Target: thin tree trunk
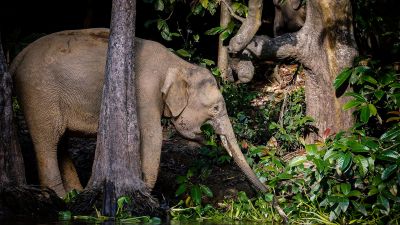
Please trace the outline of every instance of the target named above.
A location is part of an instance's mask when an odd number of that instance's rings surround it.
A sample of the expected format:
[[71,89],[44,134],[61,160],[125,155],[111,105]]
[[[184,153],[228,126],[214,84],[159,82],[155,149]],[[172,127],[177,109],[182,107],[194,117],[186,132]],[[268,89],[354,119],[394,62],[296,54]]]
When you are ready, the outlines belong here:
[[[229,59],[228,50],[227,46],[224,46],[222,38],[222,34],[220,34],[219,38],[218,59],[218,67],[220,70],[222,79],[225,81],[234,81],[231,73],[232,73],[229,69]],[[231,16],[227,6],[226,5],[221,3],[220,16],[220,26],[226,28],[230,22],[231,20]],[[231,4],[230,0],[226,0],[226,4]]]
[[[142,174],[140,156],[140,137],[136,107],[135,75],[134,70],[135,55],[134,48],[136,8],[136,0],[113,0],[112,5],[112,15],[109,44],[107,57],[105,78],[99,122],[99,125],[94,163],[92,169],[92,176],[89,182],[89,187],[95,189],[100,189],[105,186],[105,199],[103,207],[103,213],[114,215],[117,197],[125,195],[132,196],[137,204],[142,204],[143,209],[147,206],[154,206],[155,203],[141,178]],[[147,200],[143,201],[136,199],[140,196]]]
[[[298,32],[285,34],[275,38],[271,38],[266,36],[258,36],[254,37],[244,50],[244,55],[250,55],[258,59],[275,58],[293,58],[301,62],[305,67],[306,75],[306,93],[307,115],[312,116],[316,121],[316,126],[321,134],[328,128],[334,132],[351,127],[353,124],[353,119],[350,111],[342,111],[342,105],[348,100],[344,97],[338,98],[341,93],[336,93],[333,87],[333,81],[339,72],[343,69],[352,65],[354,59],[358,54],[354,37],[352,23],[352,12],[351,5],[349,0],[309,0],[307,3],[307,10],[306,21],[303,27]],[[236,51],[240,51],[241,49],[230,48]],[[236,43],[229,43],[236,47]]]

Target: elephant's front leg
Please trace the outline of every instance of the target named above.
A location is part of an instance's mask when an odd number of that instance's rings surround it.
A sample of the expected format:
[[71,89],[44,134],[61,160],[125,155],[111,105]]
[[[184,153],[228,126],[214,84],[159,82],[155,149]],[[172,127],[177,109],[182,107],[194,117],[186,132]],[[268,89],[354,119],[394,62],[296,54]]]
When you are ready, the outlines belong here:
[[149,116],[145,118],[141,119],[140,123],[141,135],[141,154],[143,178],[147,186],[151,189],[154,187],[157,179],[160,163],[161,150],[162,144],[162,132],[161,119],[160,117],[156,118]]

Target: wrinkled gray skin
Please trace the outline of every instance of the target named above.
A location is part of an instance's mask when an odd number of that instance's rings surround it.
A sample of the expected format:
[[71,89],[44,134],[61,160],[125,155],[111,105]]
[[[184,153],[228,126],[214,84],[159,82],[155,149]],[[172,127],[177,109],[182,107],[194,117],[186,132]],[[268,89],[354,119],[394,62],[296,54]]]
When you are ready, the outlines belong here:
[[305,5],[302,2],[305,0],[273,0],[275,8],[274,29],[274,36],[278,36],[285,33],[294,32],[300,29],[303,25],[305,21],[306,15]]
[[[89,135],[95,135],[97,131],[108,40],[108,29],[86,29],[88,30],[64,31],[46,36],[32,43],[17,56],[10,68],[16,83],[16,88],[34,144],[38,165],[40,183],[55,190],[59,196],[64,196],[66,192],[72,189],[82,189],[74,166],[68,156],[57,161],[57,145],[62,135],[67,131]],[[200,126],[208,121],[220,136],[225,148],[253,184],[260,190],[265,191],[265,187],[257,178],[247,163],[237,143],[226,109],[224,100],[211,73],[206,69],[189,63],[179,58],[162,45],[152,41],[136,39],[136,84],[138,99],[138,111],[141,142],[143,179],[150,188],[154,188],[159,167],[162,139],[161,116],[170,117],[178,132],[187,139],[202,141]]]

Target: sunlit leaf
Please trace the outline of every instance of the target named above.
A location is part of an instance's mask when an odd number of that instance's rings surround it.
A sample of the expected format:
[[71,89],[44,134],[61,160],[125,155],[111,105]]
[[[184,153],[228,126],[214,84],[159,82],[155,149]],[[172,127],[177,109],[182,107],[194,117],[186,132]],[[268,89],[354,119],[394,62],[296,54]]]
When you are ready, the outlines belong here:
[[366,123],[367,123],[371,115],[370,112],[368,105],[364,105],[366,106],[361,107],[360,118],[361,122]]
[[176,51],[177,54],[181,56],[186,58],[190,58],[191,56],[191,54],[187,51],[183,49],[180,49]]
[[294,157],[288,164],[289,167],[294,167],[302,164],[307,160],[306,156],[296,156],[298,157]]
[[348,195],[350,193],[351,189],[351,185],[348,183],[342,183],[341,185],[340,183],[340,188],[342,192],[344,195]]

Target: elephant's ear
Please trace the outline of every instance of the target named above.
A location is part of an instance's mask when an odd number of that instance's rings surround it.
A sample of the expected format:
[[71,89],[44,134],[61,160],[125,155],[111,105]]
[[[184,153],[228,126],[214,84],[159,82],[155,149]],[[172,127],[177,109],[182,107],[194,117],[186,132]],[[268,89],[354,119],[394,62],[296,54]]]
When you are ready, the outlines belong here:
[[164,112],[164,116],[169,117],[175,117],[179,116],[184,109],[188,103],[188,84],[186,79],[187,75],[187,70],[179,68],[169,68],[167,74],[165,81],[161,91],[163,95],[163,97],[165,104]]
[[298,10],[302,5],[303,0],[293,0],[291,1],[292,7],[294,10]]

